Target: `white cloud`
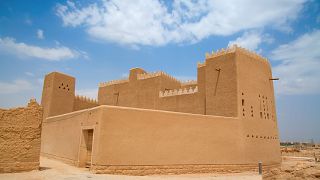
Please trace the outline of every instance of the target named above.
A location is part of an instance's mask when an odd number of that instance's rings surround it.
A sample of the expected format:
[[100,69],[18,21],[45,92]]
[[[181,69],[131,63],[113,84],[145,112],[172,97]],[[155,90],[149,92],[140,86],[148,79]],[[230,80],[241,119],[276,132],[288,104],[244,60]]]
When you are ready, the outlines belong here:
[[81,95],[95,99],[97,99],[98,89],[96,88],[92,88],[94,89],[82,89],[76,90],[76,94],[79,95]]
[[273,50],[271,58],[279,64],[273,68],[274,76],[279,77],[281,81],[275,82],[276,87],[276,91],[281,94],[311,94],[320,92],[320,30],[316,30],[310,33],[307,33],[299,37],[295,40],[287,44],[281,45],[277,49]]
[[64,59],[68,59],[75,58],[82,56],[86,57],[87,55],[83,52],[70,49],[68,47],[62,46],[58,46],[54,48],[45,48],[37,46],[25,44],[26,43],[20,43],[16,42],[14,38],[5,37],[7,38],[0,38],[0,51],[3,51],[17,56],[23,58],[37,58],[52,61],[59,61]]
[[38,29],[37,32],[37,37],[40,39],[44,39],[44,31],[40,29]]
[[196,42],[213,35],[230,35],[237,32],[255,29],[260,29],[269,26],[279,30],[290,31],[290,22],[295,19],[303,6],[304,0],[284,0],[280,1],[276,0],[263,1],[249,0],[237,1],[239,0],[222,1],[204,0],[206,1],[182,0],[177,0],[172,3],[172,8],[167,7],[162,1],[154,0],[146,0],[129,1],[112,0],[108,1],[100,1],[96,3],[81,7],[71,1],[67,1],[66,5],[57,4],[56,13],[62,19],[65,26],[80,27],[84,28],[90,36],[100,40],[133,46],[142,45],[160,46],[170,43],[189,43]]
[[32,20],[28,17],[27,17],[24,22],[28,25],[32,25],[33,24]]
[[32,77],[34,77],[34,74],[31,72],[25,72],[26,75]]
[[250,50],[256,51],[260,51],[258,47],[262,44],[260,43],[271,43],[275,40],[269,36],[271,35],[265,34],[260,33],[262,32],[254,31],[248,31],[250,32],[245,32],[239,37],[235,40],[228,43],[229,48],[230,47],[235,44],[242,47],[246,48]]
[[33,85],[28,81],[24,80],[21,80],[17,79],[19,80],[15,80],[12,82],[0,82],[0,94],[12,94],[21,92],[28,91],[33,89]]

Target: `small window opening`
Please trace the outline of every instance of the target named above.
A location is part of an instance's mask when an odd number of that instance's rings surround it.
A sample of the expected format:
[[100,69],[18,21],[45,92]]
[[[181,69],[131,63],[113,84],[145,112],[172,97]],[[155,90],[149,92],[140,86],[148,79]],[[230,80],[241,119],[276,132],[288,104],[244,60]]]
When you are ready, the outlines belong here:
[[242,106],[244,106],[244,99],[242,99]]

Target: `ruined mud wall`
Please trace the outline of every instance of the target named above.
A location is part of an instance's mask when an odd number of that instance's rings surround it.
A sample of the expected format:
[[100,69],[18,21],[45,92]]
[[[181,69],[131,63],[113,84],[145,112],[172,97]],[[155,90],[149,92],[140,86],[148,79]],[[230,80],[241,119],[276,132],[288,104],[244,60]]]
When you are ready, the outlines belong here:
[[43,109],[35,100],[31,100],[27,107],[23,108],[7,109],[0,109],[0,173],[13,172],[25,171],[34,170],[39,168],[39,164],[41,135],[41,129],[43,114]]

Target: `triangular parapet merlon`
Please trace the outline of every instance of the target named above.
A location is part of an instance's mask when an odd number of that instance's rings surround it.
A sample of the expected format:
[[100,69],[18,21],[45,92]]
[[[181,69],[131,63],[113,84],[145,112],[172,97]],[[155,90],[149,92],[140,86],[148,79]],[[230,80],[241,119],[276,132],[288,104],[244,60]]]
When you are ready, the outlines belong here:
[[196,86],[193,88],[194,87],[177,89],[163,91],[159,91],[159,96],[160,98],[167,97],[176,96],[178,95],[193,94],[198,92],[198,86]]
[[151,78],[161,76],[163,76],[174,81],[176,81],[176,82],[181,84],[181,82],[177,79],[170,75],[162,71],[158,71],[156,72],[149,73],[139,74],[137,75],[137,79],[139,80]]
[[240,52],[248,56],[261,61],[265,63],[269,64],[268,59],[260,55],[253,51],[251,51],[247,49],[241,47],[237,47],[236,45],[236,48],[237,52]]
[[95,99],[80,95],[75,95],[75,99],[78,100],[87,102],[93,104],[98,104],[98,101]]
[[197,83],[197,81],[195,80],[189,80],[181,82],[181,86],[194,85],[198,84]]
[[[255,59],[260,60],[263,62],[268,63],[268,59],[260,55],[253,51],[251,51],[245,48],[240,47],[236,45],[231,45],[233,46],[230,46],[226,49],[222,49],[215,51],[217,52],[212,51],[212,53],[206,53],[205,55],[205,59],[209,59],[220,56],[224,55],[229,53],[240,52],[251,57]],[[205,66],[205,62],[203,63],[198,63],[198,68],[204,66]]]
[[158,72],[145,73],[141,74],[137,74],[137,78],[138,80],[151,78],[155,77],[160,76],[165,73],[161,71],[156,71]]
[[203,63],[199,62],[197,64],[198,69],[199,68],[200,68],[207,65],[206,64],[204,61]]
[[105,82],[100,83],[99,86],[99,87],[103,87],[111,85],[124,83],[129,82],[129,79],[127,78],[125,79],[113,80]]
[[[230,53],[233,53],[239,48],[235,45],[232,46],[227,48],[228,49],[223,49],[223,48],[219,50],[215,51],[217,52],[212,51],[212,53],[207,53],[205,54],[205,58],[208,59],[223,55]],[[198,66],[199,68],[199,63]]]

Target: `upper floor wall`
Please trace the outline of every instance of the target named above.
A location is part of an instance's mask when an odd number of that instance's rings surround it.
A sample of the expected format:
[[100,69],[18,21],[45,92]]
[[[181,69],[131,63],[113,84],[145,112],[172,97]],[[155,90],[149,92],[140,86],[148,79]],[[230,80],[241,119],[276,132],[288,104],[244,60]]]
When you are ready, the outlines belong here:
[[221,50],[215,53],[207,54],[204,63],[198,64],[197,71],[197,81],[192,81],[184,83],[163,72],[148,73],[144,70],[140,68],[134,68],[130,70],[129,77],[125,79],[112,81],[100,84],[98,94],[98,103],[84,98],[76,98],[74,94],[75,90],[75,79],[70,76],[55,72],[48,74],[45,79],[42,103],[45,109],[45,117],[57,115],[101,105],[110,105],[163,110],[199,114],[233,117],[274,119],[276,118],[274,101],[273,85],[270,79],[272,77],[271,68],[267,61],[260,56],[239,47],[232,47],[225,50]]

